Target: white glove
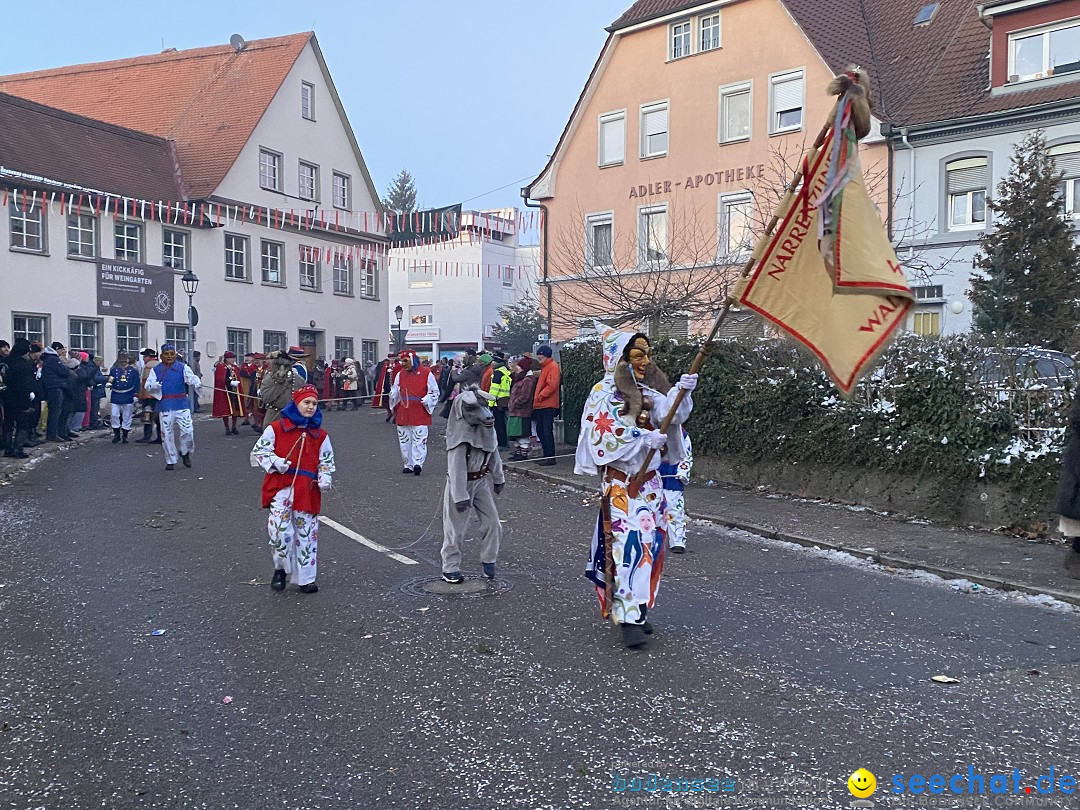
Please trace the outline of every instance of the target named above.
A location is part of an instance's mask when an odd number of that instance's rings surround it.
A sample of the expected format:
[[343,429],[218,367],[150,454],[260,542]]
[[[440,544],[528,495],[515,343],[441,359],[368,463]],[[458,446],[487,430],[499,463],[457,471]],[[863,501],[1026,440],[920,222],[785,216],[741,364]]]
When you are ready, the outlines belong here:
[[287,459],[274,456],[272,463],[273,467],[280,473],[286,473],[289,469],[290,465]]
[[238,388],[240,384],[241,383],[237,380],[232,380],[229,385],[233,388]]
[[30,392],[29,395],[30,401],[32,402],[36,400],[36,395],[34,392]]
[[332,486],[332,482],[329,476],[319,476],[318,483],[318,487],[320,491],[325,492],[331,490]]
[[667,443],[667,435],[659,430],[652,430],[645,433],[644,436],[646,444],[650,449],[657,450],[661,449]]
[[698,381],[698,374],[682,374],[676,386],[688,392],[692,392],[696,388]]

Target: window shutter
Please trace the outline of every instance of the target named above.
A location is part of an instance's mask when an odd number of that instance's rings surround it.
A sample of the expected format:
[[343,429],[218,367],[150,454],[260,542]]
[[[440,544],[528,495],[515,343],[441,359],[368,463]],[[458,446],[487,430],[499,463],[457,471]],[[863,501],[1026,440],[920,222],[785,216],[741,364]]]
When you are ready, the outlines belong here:
[[779,81],[774,84],[774,108],[776,112],[801,108],[803,104],[803,88],[804,82],[803,77],[800,77]]
[[625,118],[621,118],[602,122],[602,148],[601,163],[605,164],[609,163],[620,162],[624,160],[625,129]]
[[948,193],[952,194],[985,189],[988,187],[988,168],[986,159],[980,159],[981,165],[970,165],[972,161],[957,161],[965,165],[954,168],[947,167],[948,179]]
[[645,116],[645,135],[650,136],[668,132],[668,110],[665,105],[663,108],[654,109],[646,111]]
[[1080,151],[1073,151],[1066,153],[1061,153],[1054,156],[1056,169],[1064,173],[1064,178],[1069,178],[1080,177]]

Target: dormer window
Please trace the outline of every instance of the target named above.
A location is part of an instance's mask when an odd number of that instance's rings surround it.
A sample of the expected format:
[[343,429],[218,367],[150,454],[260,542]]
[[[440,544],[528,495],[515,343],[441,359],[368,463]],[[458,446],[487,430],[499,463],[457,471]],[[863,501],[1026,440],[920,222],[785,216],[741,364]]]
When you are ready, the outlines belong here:
[[1009,39],[1009,82],[1016,82],[1040,79],[1080,71],[1080,19],[1054,25],[1010,34]]

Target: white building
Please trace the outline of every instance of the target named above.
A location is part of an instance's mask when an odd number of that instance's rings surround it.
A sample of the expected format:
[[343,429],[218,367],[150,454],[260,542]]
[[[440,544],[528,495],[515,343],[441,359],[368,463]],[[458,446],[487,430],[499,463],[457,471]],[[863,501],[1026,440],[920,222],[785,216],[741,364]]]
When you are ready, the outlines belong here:
[[[7,202],[7,222],[0,232],[0,333],[90,349],[111,361],[117,351],[187,340],[187,298],[178,279],[189,269],[198,276],[196,346],[208,361],[229,349],[240,354],[298,345],[306,347],[311,359],[323,355],[378,357],[385,342],[386,243],[380,224],[380,202],[313,33],[246,42],[237,37],[227,45],[0,77],[0,92],[45,105],[21,105],[9,97],[0,140],[0,193]],[[108,273],[151,278],[159,308],[118,303],[101,286]],[[48,206],[22,207],[26,193],[48,195]]]
[[513,208],[495,211],[466,211],[461,214],[459,236],[455,239],[412,247],[393,247],[390,252],[387,305],[392,335],[397,323],[394,312],[399,305],[403,313],[401,328],[407,329],[406,346],[433,360],[457,355],[467,348],[503,349],[493,328],[504,321],[499,310],[528,296],[536,298],[539,249],[537,245],[521,246],[518,241],[518,217]]

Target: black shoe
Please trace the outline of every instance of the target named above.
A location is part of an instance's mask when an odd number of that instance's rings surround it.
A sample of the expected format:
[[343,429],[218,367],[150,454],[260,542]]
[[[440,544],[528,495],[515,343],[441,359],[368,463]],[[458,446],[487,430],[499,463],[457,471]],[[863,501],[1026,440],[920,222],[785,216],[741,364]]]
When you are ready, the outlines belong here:
[[190,455],[190,453],[186,453],[181,455],[181,459],[183,464],[186,468],[190,468],[192,465]]
[[15,452],[7,451],[4,452],[5,457],[9,457],[13,458],[22,459],[30,458],[29,454],[25,453],[25,451],[20,450]]
[[393,415],[388,415],[385,421],[388,422],[390,422],[393,417],[391,416]]
[[552,458],[545,458],[533,462],[539,466],[556,466],[556,460]]
[[308,594],[317,593],[319,589],[316,583],[314,582],[299,586],[298,590],[303,593]]
[[403,470],[403,474],[413,474],[413,470],[411,468],[405,467]]
[[484,575],[487,579],[495,579],[496,573],[496,563],[492,562],[493,563],[482,563],[482,567]]
[[248,425],[251,423],[246,419],[239,423],[243,426],[244,425]]
[[263,430],[259,427],[254,425],[250,425],[255,433],[260,434]]
[[120,443],[121,439],[121,432],[119,428],[113,430],[113,438],[111,443],[115,444]]
[[675,545],[669,548],[669,552],[676,554],[684,554],[686,551],[685,546]]
[[61,436],[62,441],[76,441],[76,436],[71,433]]
[[271,588],[276,591],[283,591],[286,586],[286,572],[282,569],[275,569],[271,583]]
[[412,472],[415,476],[419,476],[421,474],[422,470],[421,465],[417,465],[412,468]]
[[128,443],[129,430],[122,430],[122,443]]
[[442,579],[446,582],[453,584],[460,584],[465,581],[463,576],[460,572],[454,571],[456,572],[442,572]]
[[38,446],[43,443],[41,439],[35,438],[31,438],[25,441],[25,445],[28,447],[34,447]]
[[175,470],[175,464],[167,463],[165,469],[168,471]]
[[647,643],[647,634],[642,625],[634,624],[620,624],[620,630],[623,644],[626,648],[631,649],[639,648]]
[[239,435],[239,431],[236,427],[231,430],[231,434],[234,435]]

